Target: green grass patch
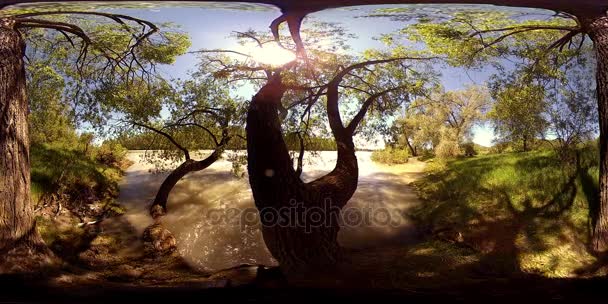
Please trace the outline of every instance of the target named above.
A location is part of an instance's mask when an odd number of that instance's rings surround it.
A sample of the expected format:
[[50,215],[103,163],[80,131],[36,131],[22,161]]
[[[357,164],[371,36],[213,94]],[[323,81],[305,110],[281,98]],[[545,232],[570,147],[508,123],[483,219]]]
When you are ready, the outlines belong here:
[[114,164],[106,164],[96,159],[96,155],[89,154],[82,151],[58,145],[38,144],[40,145],[32,145],[30,151],[32,168],[31,166],[32,194],[36,203],[44,194],[56,193],[60,191],[65,191],[75,195],[77,191],[88,189],[92,191],[91,195],[93,195],[100,200],[110,197],[116,197],[118,193],[118,182],[121,178],[123,174],[121,168]]
[[[47,244],[51,246],[57,242],[64,243],[70,240],[79,238],[82,234],[82,229],[77,227],[79,220],[76,215],[82,218],[88,217],[94,219],[101,213],[108,215],[115,215],[124,213],[124,209],[115,202],[119,192],[118,183],[123,176],[120,161],[124,155],[108,147],[91,147],[85,150],[63,144],[35,144],[30,147],[31,163],[31,191],[33,204],[40,210],[37,215],[37,228]],[[59,202],[63,209],[71,211],[62,215],[57,214]]]
[[[585,250],[589,235],[589,207],[598,192],[598,171],[596,166],[577,171],[576,166],[564,166],[552,151],[484,155],[471,158],[446,161],[436,160],[428,164],[426,177],[414,183],[423,203],[412,214],[422,228],[436,236],[465,244],[498,261],[513,265],[514,270],[554,277],[576,276],[582,268],[595,262],[595,258]],[[584,153],[597,153],[593,150]]]

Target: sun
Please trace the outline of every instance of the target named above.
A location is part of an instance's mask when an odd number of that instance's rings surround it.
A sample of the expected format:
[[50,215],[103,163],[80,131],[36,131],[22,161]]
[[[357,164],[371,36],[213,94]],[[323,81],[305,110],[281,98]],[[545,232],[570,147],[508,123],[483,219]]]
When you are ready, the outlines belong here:
[[295,60],[296,60],[296,55],[292,52],[288,50],[283,48],[276,43],[265,43],[262,47],[256,46],[249,48],[249,54],[253,60],[259,63],[274,66],[276,67],[284,65]]

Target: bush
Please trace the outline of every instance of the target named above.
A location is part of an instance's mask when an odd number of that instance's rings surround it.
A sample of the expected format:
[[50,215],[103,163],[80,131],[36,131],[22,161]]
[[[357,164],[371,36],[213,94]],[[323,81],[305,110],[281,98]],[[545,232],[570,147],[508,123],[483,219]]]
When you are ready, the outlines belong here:
[[371,156],[372,161],[385,164],[404,164],[408,162],[409,154],[408,150],[404,149],[392,148],[388,147],[387,149],[374,151]]
[[246,173],[245,166],[247,163],[247,155],[240,154],[237,152],[231,152],[233,153],[228,153],[227,158],[228,161],[231,162],[232,166],[231,172],[234,176],[238,178],[242,178],[245,177]]
[[472,157],[478,154],[478,153],[473,142],[469,142],[461,145],[462,152],[465,157]]
[[440,158],[452,158],[457,157],[462,155],[462,152],[459,145],[457,141],[449,140],[441,140],[439,144],[437,145],[436,150],[436,156]]
[[120,167],[122,160],[125,158],[127,151],[122,145],[116,142],[110,141],[112,142],[105,142],[100,146],[96,148],[93,152],[96,161],[104,165],[114,167]]

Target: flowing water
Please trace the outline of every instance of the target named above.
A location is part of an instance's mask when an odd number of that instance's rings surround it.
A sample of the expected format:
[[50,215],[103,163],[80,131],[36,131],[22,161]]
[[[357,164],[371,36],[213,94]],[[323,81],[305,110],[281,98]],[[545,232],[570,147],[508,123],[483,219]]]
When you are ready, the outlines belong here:
[[[232,162],[222,159],[203,171],[189,174],[178,183],[171,193],[168,203],[168,214],[162,220],[164,225],[173,232],[177,240],[179,254],[192,266],[202,270],[211,271],[228,268],[241,264],[252,264],[275,265],[275,261],[266,248],[259,229],[259,222],[247,178],[238,178],[231,172]],[[421,174],[425,163],[412,160],[406,165],[387,166],[374,163],[370,160],[371,152],[357,152],[360,170],[359,184],[356,193],[343,210],[343,226],[339,235],[339,241],[344,247],[363,248],[411,242],[415,239],[415,229],[404,214],[419,201],[408,184]],[[126,175],[122,182],[119,201],[128,209],[124,217],[137,233],[141,234],[145,228],[154,222],[148,214],[149,205],[167,173],[155,173],[154,165],[143,160],[144,151],[130,151],[127,157],[135,163],[126,170]],[[335,164],[336,152],[326,151],[314,156],[307,154],[302,180],[309,181],[330,171]],[[209,153],[201,152],[197,159]]]

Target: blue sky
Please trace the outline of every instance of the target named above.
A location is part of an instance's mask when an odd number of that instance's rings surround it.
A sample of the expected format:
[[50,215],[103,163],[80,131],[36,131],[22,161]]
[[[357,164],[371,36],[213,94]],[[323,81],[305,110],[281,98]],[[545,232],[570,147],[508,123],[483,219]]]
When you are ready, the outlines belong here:
[[[120,9],[121,12],[146,19],[157,23],[170,22],[178,25],[191,36],[192,44],[191,51],[202,49],[237,48],[235,40],[228,37],[233,31],[245,31],[249,29],[260,30],[267,30],[271,21],[280,15],[279,11],[273,8],[260,6],[261,10],[246,10],[199,7],[167,7],[143,9]],[[378,8],[377,6],[367,6],[354,8],[329,10],[315,13],[311,15],[315,20],[330,22],[339,22],[352,33],[356,34],[357,38],[348,40],[354,52],[360,52],[370,48],[379,48],[384,47],[382,43],[374,39],[384,33],[390,33],[403,27],[405,23],[392,21],[387,18],[356,18],[369,13]],[[459,69],[446,67],[442,65],[440,69],[443,75],[441,79],[446,90],[456,90],[470,84],[483,84],[492,71],[466,71]],[[196,63],[196,56],[192,54],[183,55],[171,66],[162,67],[162,72],[173,78],[184,78],[188,76],[188,71],[193,69]],[[494,137],[493,131],[489,125],[475,127],[473,131],[475,142],[482,145],[490,146]],[[244,88],[238,93],[249,98],[254,92],[249,88]]]

